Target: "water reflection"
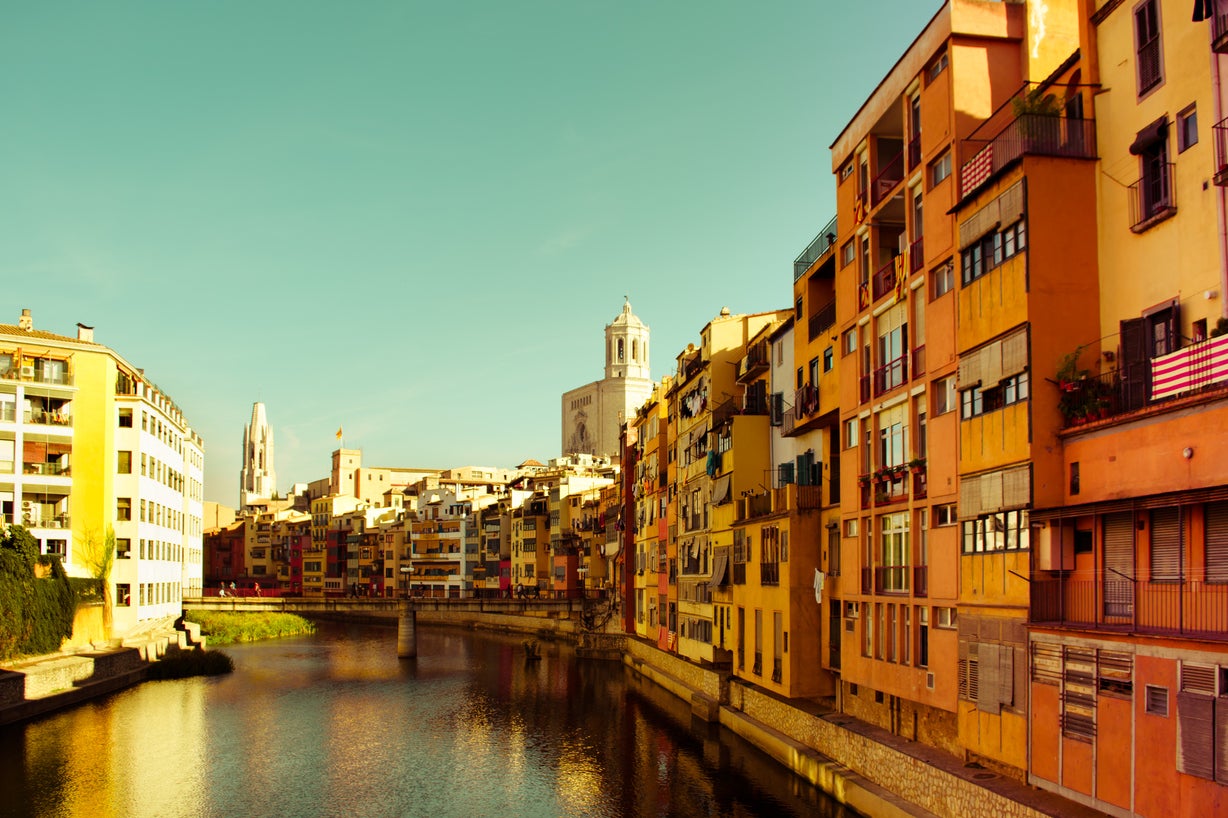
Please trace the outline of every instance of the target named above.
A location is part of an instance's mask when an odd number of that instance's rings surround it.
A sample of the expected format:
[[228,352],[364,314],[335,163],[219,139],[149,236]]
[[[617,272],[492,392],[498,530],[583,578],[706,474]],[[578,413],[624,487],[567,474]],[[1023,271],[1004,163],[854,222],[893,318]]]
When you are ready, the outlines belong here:
[[239,670],[226,678],[152,683],[32,724],[0,729],[0,816],[371,816],[595,816],[842,816],[850,814],[720,729],[692,722],[688,706],[610,663],[577,662],[563,646],[545,645],[541,661],[525,663],[520,639],[433,629],[419,630],[419,660],[401,663],[395,657],[393,630],[326,626],[314,637],[230,648]]

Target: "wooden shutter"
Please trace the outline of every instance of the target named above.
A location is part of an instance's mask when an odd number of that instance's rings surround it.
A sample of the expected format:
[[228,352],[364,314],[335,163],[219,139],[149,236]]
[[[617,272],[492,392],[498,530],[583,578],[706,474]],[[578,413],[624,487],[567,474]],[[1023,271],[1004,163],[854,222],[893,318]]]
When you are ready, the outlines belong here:
[[957,389],[964,390],[980,385],[982,381],[982,372],[983,368],[982,357],[983,349],[960,355],[957,382]]
[[1177,770],[1206,779],[1214,779],[1215,769],[1214,759],[1215,701],[1212,697],[1194,693],[1179,692],[1177,696],[1178,706],[1178,745]]
[[1228,502],[1210,502],[1204,507],[1205,515],[1205,579],[1209,582],[1228,582]]
[[1000,200],[996,198],[973,214],[961,224],[959,229],[960,249],[964,249],[998,226],[1000,222]]
[[1150,372],[1149,357],[1146,347],[1146,328],[1142,318],[1124,320],[1120,322],[1122,391],[1123,409],[1129,410],[1141,408],[1146,402]]
[[1182,570],[1181,547],[1181,510],[1178,506],[1154,509],[1150,511],[1151,537],[1150,577],[1152,581],[1177,581],[1181,579]]
[[1000,662],[1001,646],[993,643],[979,643],[978,648],[977,668],[978,672],[978,694],[976,698],[978,709],[982,711],[996,714],[1000,712],[1000,700],[999,696],[1000,678]]
[[1103,519],[1104,557],[1105,561],[1104,586],[1105,612],[1107,616],[1131,617],[1133,613],[1133,582],[1135,578],[1134,515],[1129,511],[1106,514]]
[[1014,375],[1024,371],[1028,366],[1028,334],[1026,328],[1021,328],[1002,340],[1001,353],[1003,378]]
[[983,348],[981,352],[981,375],[984,388],[991,388],[997,385],[1004,377],[1002,362],[1002,341],[996,341]]
[[1215,700],[1214,717],[1214,769],[1215,779],[1222,784],[1228,784],[1228,696],[1221,696]]
[[1008,226],[1022,218],[1024,211],[1024,193],[1022,180],[1013,185],[1001,194],[998,198],[1000,209],[1000,219],[1002,224]]
[[971,519],[979,516],[983,510],[980,483],[982,478],[976,477],[960,478],[959,484],[960,494],[958,516],[962,519]]
[[1002,497],[1001,508],[1005,510],[1025,508],[1031,504],[1031,470],[1030,465],[1002,471]]

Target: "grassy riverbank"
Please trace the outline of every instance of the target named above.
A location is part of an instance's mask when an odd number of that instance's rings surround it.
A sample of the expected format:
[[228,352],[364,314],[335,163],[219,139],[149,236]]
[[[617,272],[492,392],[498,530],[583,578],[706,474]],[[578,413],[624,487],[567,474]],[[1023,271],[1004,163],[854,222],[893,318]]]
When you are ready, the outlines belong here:
[[314,633],[315,625],[308,620],[294,614],[257,612],[246,613],[199,611],[185,611],[185,620],[200,624],[203,635],[207,636],[210,645],[219,645]]

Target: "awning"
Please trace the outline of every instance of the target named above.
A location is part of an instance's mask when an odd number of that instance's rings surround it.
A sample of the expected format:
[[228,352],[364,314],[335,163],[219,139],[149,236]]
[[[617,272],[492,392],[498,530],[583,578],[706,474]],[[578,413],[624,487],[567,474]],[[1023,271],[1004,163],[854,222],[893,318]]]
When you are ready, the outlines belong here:
[[712,577],[708,584],[712,589],[723,585],[728,559],[728,553],[727,549],[720,549],[715,555]]
[[711,501],[712,505],[719,505],[728,501],[730,492],[731,475],[727,474],[714,480],[712,486],[712,494]]
[[1141,155],[1153,146],[1166,138],[1168,126],[1166,115],[1158,119],[1145,127],[1137,133],[1136,138],[1129,148],[1130,154]]

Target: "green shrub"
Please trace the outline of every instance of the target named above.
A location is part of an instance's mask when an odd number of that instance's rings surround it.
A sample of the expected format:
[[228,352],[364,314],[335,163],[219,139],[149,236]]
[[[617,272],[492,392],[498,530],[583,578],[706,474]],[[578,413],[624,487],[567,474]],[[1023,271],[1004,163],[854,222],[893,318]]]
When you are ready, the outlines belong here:
[[219,645],[314,633],[315,627],[312,622],[294,614],[257,612],[246,613],[205,611],[185,611],[185,619],[200,625],[203,634],[207,635],[210,642]]
[[[0,659],[9,659],[17,656],[45,654],[57,651],[65,639],[71,636],[77,603],[77,597],[58,558],[39,555],[37,542],[22,526],[10,526],[0,534],[0,622]],[[34,567],[39,564],[49,566],[48,577],[38,578]]]
[[197,649],[188,651],[173,651],[163,656],[161,660],[150,665],[148,675],[149,679],[175,679],[199,676],[221,675],[233,672],[234,666],[232,658],[223,652]]

